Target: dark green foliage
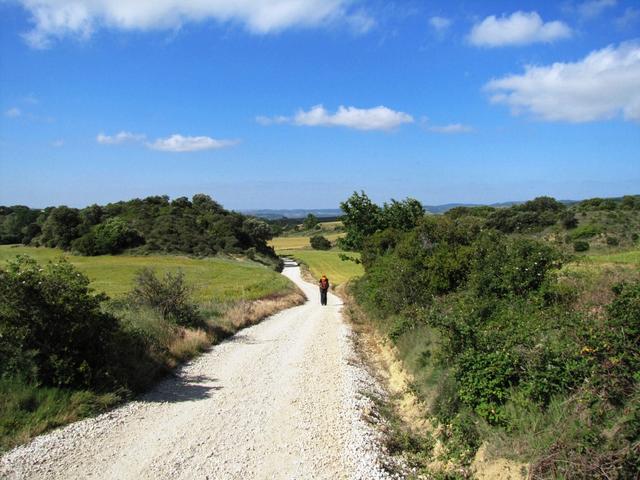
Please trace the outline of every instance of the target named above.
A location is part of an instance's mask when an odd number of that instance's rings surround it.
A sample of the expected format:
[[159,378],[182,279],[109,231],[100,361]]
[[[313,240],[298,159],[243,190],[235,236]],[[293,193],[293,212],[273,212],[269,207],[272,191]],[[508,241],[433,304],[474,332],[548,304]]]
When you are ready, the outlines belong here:
[[403,231],[408,231],[415,227],[425,214],[424,206],[417,200],[410,197],[403,201],[399,201],[392,199],[390,203],[385,203],[382,209],[382,228],[389,229],[393,229]]
[[329,250],[331,247],[331,243],[328,239],[321,235],[315,235],[310,238],[310,244],[313,249],[318,250]]
[[496,210],[494,207],[486,206],[469,207],[463,206],[455,207],[445,212],[445,215],[454,219],[466,216],[474,216],[482,218],[486,218],[492,214]]
[[39,241],[42,245],[49,247],[58,247],[64,249],[69,249],[73,240],[81,235],[80,227],[82,222],[80,216],[79,211],[65,206],[61,206],[51,210],[43,224],[42,231]]
[[616,237],[611,236],[607,236],[606,241],[607,245],[612,246],[618,246],[619,244],[620,243],[618,238]]
[[199,256],[211,256],[220,252],[241,254],[252,248],[264,258],[274,262],[276,258],[275,252],[266,243],[274,236],[271,227],[261,220],[225,210],[222,206],[205,194],[195,194],[191,200],[183,196],[170,201],[167,196],[156,196],[109,204],[104,206],[92,205],[80,210],[64,206],[33,211],[27,207],[0,207],[0,243],[29,243],[68,250],[72,248],[84,255],[112,254],[135,248],[139,252],[154,252],[181,253]]
[[306,230],[312,230],[316,228],[318,226],[319,222],[318,218],[314,215],[310,213],[309,213],[305,219],[303,223],[303,228]]
[[636,196],[629,195],[628,196],[624,196],[621,201],[621,208],[629,210],[638,209],[640,209],[640,195],[634,195]]
[[573,248],[575,252],[581,252],[588,251],[590,247],[589,242],[585,240],[577,240],[573,242]]
[[381,225],[381,208],[372,202],[364,192],[359,193],[354,192],[350,198],[340,204],[340,207],[345,214],[343,220],[346,232],[346,236],[340,240],[341,247],[348,250],[360,250],[363,245],[365,237],[374,233],[380,229]]
[[403,231],[412,230],[423,217],[425,212],[421,203],[414,199],[409,198],[403,201],[397,201],[392,199],[391,203],[385,203],[382,208],[372,202],[364,192],[359,193],[354,192],[350,198],[339,205],[345,214],[342,218],[347,236],[339,240],[340,246],[347,250],[361,250],[367,237],[385,229],[391,229]]
[[575,213],[570,211],[565,211],[561,216],[560,220],[564,228],[568,230],[576,228],[578,225],[578,220],[575,216]]
[[144,243],[143,237],[120,218],[115,217],[108,219],[103,223],[97,225],[84,235],[72,243],[73,248],[82,254],[90,256],[119,253],[128,248],[135,247]]
[[539,289],[547,278],[547,273],[550,269],[560,267],[560,256],[553,248],[535,240],[520,238],[508,238],[494,232],[485,232],[474,244],[473,262],[471,280],[471,287],[480,295],[485,296],[490,295],[498,297],[503,297],[511,295],[525,295]]
[[52,386],[78,387],[82,388],[110,386],[113,382],[110,367],[111,348],[119,330],[116,318],[101,311],[101,303],[106,297],[92,294],[89,288],[89,280],[64,261],[42,267],[24,255],[0,270],[0,376],[20,374],[25,380]]
[[555,224],[566,207],[561,203],[550,197],[539,197],[520,205],[515,205],[509,208],[497,209],[487,218],[487,225],[491,228],[499,230],[505,233],[537,231],[547,226]]
[[10,207],[0,207],[0,244],[23,243],[29,243],[35,236],[39,234],[41,229],[37,222],[41,210],[31,209],[29,207],[17,205]]
[[[469,463],[477,447],[486,439],[520,442],[518,452],[533,463],[533,472],[541,477],[591,478],[599,472],[611,478],[633,478],[637,474],[640,434],[640,415],[637,408],[640,374],[640,283],[617,286],[615,299],[607,308],[580,308],[574,284],[557,281],[564,256],[548,243],[519,235],[507,235],[495,229],[488,229],[483,216],[461,209],[449,215],[423,218],[416,227],[407,231],[380,228],[363,238],[361,254],[365,274],[356,284],[353,293],[383,332],[394,342],[418,382],[424,383],[415,388],[426,396],[432,412],[444,425],[441,434],[450,457]],[[570,218],[565,207],[545,197],[518,207],[507,214],[488,213],[490,220],[500,218],[523,225],[550,225],[559,233],[557,222]],[[590,211],[588,223],[568,231],[569,241],[575,234],[577,243],[603,232]],[[622,221],[622,209],[600,201],[597,206]],[[525,218],[535,219],[534,223],[520,222]],[[522,231],[521,227],[504,230]]]
[[153,270],[148,268],[143,268],[137,274],[134,282],[135,286],[130,295],[131,301],[138,304],[148,306],[159,312],[163,319],[172,321],[179,325],[195,327],[202,326],[203,321],[198,308],[191,299],[191,288],[186,284],[183,272],[172,273],[168,271],[162,279],[158,278]]

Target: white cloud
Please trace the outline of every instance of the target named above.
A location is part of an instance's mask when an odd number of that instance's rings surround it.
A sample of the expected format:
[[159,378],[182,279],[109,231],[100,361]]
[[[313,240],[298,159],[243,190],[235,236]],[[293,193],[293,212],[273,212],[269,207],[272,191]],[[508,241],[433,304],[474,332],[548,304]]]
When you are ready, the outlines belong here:
[[489,16],[479,23],[474,25],[469,35],[469,40],[474,46],[495,47],[513,45],[523,45],[540,42],[550,42],[572,36],[572,31],[565,23],[558,21],[544,22],[537,12],[528,12],[517,11],[508,17],[504,16],[498,18],[494,16]]
[[157,0],[93,0],[89,1],[67,0],[19,0],[23,7],[32,14],[33,30],[24,35],[30,45],[36,48],[47,48],[53,39],[70,35],[88,38],[97,28],[106,27],[129,30],[175,29],[189,22],[217,21],[241,24],[253,33],[264,34],[290,28],[314,26],[330,22],[343,22],[359,31],[367,31],[373,24],[373,20],[363,11],[349,11],[352,0]]
[[5,116],[9,117],[10,118],[15,118],[21,116],[22,113],[20,109],[16,107],[13,107],[5,111]]
[[239,142],[235,140],[219,140],[204,136],[183,136],[179,134],[174,134],[169,137],[157,139],[152,143],[148,143],[147,146],[152,149],[170,152],[192,152],[197,151],[219,149],[235,145]]
[[64,146],[64,140],[62,139],[58,139],[54,141],[53,141],[51,145],[56,148],[60,148]]
[[263,126],[267,126],[271,125],[288,123],[291,121],[290,117],[284,116],[276,116],[272,117],[262,116],[256,116],[256,122]]
[[524,73],[520,75],[512,75],[490,81],[484,88],[493,93],[492,102],[505,104],[511,107],[514,114],[528,112],[541,119],[552,121],[586,122],[613,118],[621,114],[625,120],[640,121],[640,41],[624,42],[618,46],[611,46],[592,52],[580,61],[572,63],[557,63],[547,66],[527,66]]
[[594,18],[599,16],[605,9],[616,6],[618,0],[590,0],[585,2],[578,5],[577,10],[580,16],[586,19]]
[[427,126],[427,130],[436,133],[448,134],[452,134],[469,133],[474,131],[473,127],[458,123],[451,124],[440,126],[432,125],[434,126]]
[[438,32],[443,32],[447,30],[452,24],[452,20],[448,18],[439,16],[434,16],[429,19],[429,23],[432,28]]
[[379,106],[366,109],[340,106],[335,114],[331,114],[321,105],[316,105],[308,111],[299,110],[291,120],[293,124],[301,126],[338,126],[362,130],[391,130],[405,123],[412,123],[414,118],[410,115],[403,112],[395,111],[383,106]]
[[101,133],[97,135],[96,140],[98,143],[108,145],[120,144],[130,142],[136,142],[141,141],[145,139],[145,134],[137,134],[125,131],[121,131],[115,135],[111,136]]

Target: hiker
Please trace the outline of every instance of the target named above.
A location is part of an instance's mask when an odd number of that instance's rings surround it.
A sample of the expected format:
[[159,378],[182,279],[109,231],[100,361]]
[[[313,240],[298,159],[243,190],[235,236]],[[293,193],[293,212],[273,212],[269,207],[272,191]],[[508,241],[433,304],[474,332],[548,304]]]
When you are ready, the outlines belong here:
[[321,305],[327,305],[327,294],[329,287],[329,281],[327,277],[323,274],[319,282],[320,292]]

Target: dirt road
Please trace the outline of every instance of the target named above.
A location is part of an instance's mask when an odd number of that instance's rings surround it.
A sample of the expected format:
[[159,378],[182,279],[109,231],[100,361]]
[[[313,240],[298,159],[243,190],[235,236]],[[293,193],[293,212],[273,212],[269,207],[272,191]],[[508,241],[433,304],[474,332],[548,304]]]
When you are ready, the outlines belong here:
[[388,478],[380,466],[378,434],[362,420],[362,410],[370,407],[368,398],[361,392],[377,388],[355,358],[347,327],[341,319],[341,300],[332,294],[326,307],[320,306],[318,289],[302,280],[298,266],[288,266],[283,273],[300,286],[309,299],[306,304],[280,313],[222,343],[183,368],[147,395],[99,417],[79,422],[41,437],[0,457],[0,477],[14,478],[187,479],[315,479]]

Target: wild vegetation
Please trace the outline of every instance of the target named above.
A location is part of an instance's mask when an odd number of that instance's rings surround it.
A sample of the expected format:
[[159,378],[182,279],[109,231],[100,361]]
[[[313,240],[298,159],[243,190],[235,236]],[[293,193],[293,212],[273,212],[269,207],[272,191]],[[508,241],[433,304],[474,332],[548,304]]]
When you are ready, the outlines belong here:
[[[267,243],[271,231],[264,222],[226,211],[205,195],[195,195],[193,200],[156,197],[79,210],[63,207],[40,210],[17,207],[0,208],[0,229],[3,243],[20,241],[32,246],[0,245],[0,450],[7,449],[49,429],[104,410],[146,389],[172,368],[247,325],[304,300],[292,283],[272,269],[282,264]],[[173,252],[191,256],[167,255]]]
[[[362,193],[355,193],[344,205],[348,244],[360,251],[364,274],[351,289],[372,323],[392,341],[415,381],[413,388],[426,405],[433,422],[440,425],[429,439],[408,437],[421,454],[417,466],[423,468],[434,460],[463,467],[439,472],[448,477],[471,475],[468,467],[480,446],[487,443],[490,454],[530,463],[531,478],[634,478],[640,470],[640,335],[640,274],[636,264],[640,196],[611,200],[594,199],[569,206],[545,197],[504,209],[460,207],[439,216],[398,215],[412,220],[399,224],[379,220],[386,207],[377,207]],[[573,257],[573,241],[586,238],[592,250],[618,260],[617,264],[592,257]],[[437,440],[446,447],[436,454],[432,447]]]
[[[151,268],[152,262],[134,272],[129,291],[111,298],[92,289],[90,279],[62,256],[44,263],[20,254],[0,263],[0,451],[49,429],[104,410],[148,388],[170,369],[237,331],[279,310],[301,302],[303,298],[288,280],[267,267],[220,260],[189,260],[200,263],[199,270],[216,274],[211,280],[227,284],[195,294],[194,286],[180,270],[168,269],[162,274]],[[115,270],[102,268],[100,273],[106,277]],[[104,257],[85,258],[84,267],[90,262]],[[224,271],[229,272],[230,280],[224,280]],[[159,257],[167,261],[172,257]]]
[[202,257],[220,254],[245,254],[257,260],[277,265],[275,253],[267,244],[273,234],[268,224],[258,219],[226,210],[218,203],[205,194],[197,194],[190,200],[184,196],[171,200],[166,196],[156,196],[113,203],[104,206],[94,205],[81,209],[64,206],[33,209],[23,206],[0,207],[0,244],[12,244],[21,243],[25,245],[53,247],[89,256],[120,253],[126,251],[138,253],[180,253]]

